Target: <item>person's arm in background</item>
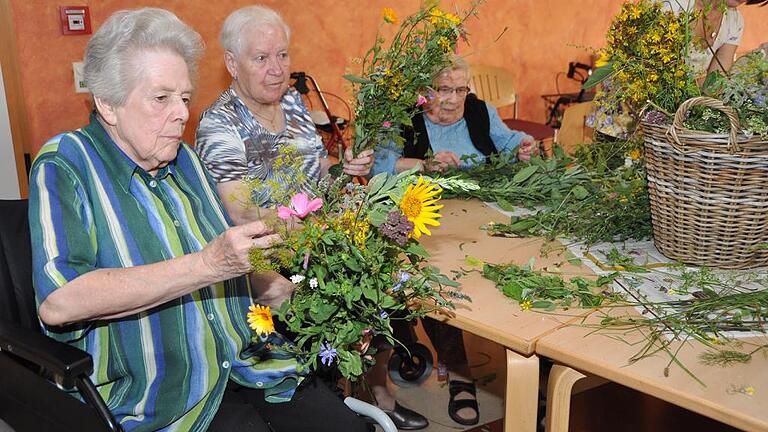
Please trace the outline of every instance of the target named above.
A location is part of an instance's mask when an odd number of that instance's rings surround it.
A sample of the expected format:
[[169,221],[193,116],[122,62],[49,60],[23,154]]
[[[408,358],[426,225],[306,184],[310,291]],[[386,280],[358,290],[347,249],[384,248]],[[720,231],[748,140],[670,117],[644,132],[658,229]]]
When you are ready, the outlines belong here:
[[731,66],[733,65],[734,59],[738,45],[724,44],[716,51],[708,69],[708,73],[715,71],[722,71],[726,72],[730,70]]
[[458,167],[460,163],[459,157],[454,153],[450,151],[441,151],[435,154],[428,160],[424,160],[416,158],[407,158],[402,156],[403,152],[394,142],[390,142],[385,145],[380,146],[376,149],[373,166],[371,170],[371,175],[375,175],[382,172],[386,172],[390,174],[396,174],[417,167],[421,172],[426,167],[428,171],[436,171],[441,172],[450,167]]
[[202,117],[196,133],[196,142],[195,149],[206,167],[211,177],[216,182],[218,194],[230,218],[235,225],[239,225],[252,221],[258,220],[267,215],[264,209],[259,209],[251,200],[251,192],[242,180],[247,176],[248,172],[245,146],[236,128],[229,119],[217,113],[205,112]]
[[500,118],[495,108],[486,102],[490,121],[490,135],[496,147],[499,152],[510,152],[518,147],[518,158],[523,161],[529,161],[535,142],[534,138],[526,133],[509,129]]
[[720,29],[720,33],[725,32],[725,39],[724,44],[717,49],[709,65],[707,72],[719,71],[728,72],[733,64],[735,55],[742,38],[744,27],[744,20],[743,16],[739,10],[734,9],[727,9]]
[[[343,172],[351,176],[366,176],[370,173],[373,162],[374,151],[369,149],[362,152],[355,157],[351,147],[348,147],[344,152]],[[320,163],[321,176],[324,176],[328,174],[330,167],[338,163],[338,158],[331,156],[321,158]]]

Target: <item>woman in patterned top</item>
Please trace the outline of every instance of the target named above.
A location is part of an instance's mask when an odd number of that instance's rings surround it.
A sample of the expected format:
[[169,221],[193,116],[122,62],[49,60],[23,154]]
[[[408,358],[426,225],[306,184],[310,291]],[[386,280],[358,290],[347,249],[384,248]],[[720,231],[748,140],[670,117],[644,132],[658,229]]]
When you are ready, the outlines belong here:
[[[288,49],[290,30],[280,16],[273,10],[260,6],[249,6],[234,12],[226,19],[219,38],[225,51],[225,64],[232,77],[232,85],[202,114],[196,137],[196,149],[216,182],[221,197],[227,197],[244,187],[243,178],[255,179],[264,182],[271,180],[285,181],[274,174],[273,165],[283,146],[292,145],[302,160],[303,184],[298,185],[301,190],[308,191],[310,185],[317,182],[337,160],[328,155],[298,92],[289,88],[290,60]],[[345,154],[344,172],[353,176],[367,175],[372,164],[372,151],[363,152],[355,158],[349,148]],[[233,220],[239,223],[255,220],[262,211],[225,198],[224,204]],[[274,204],[269,189],[252,192],[251,198],[259,207],[270,207]]]
[[[243,190],[245,178],[266,181],[291,181],[295,187],[298,178],[303,178],[304,183],[297,186],[307,191],[312,183],[318,181],[336,161],[328,156],[298,92],[289,88],[290,60],[288,49],[290,30],[278,13],[264,6],[249,6],[233,12],[224,22],[220,37],[220,41],[225,51],[225,64],[232,77],[232,84],[202,115],[196,138],[196,149],[216,182],[219,193],[232,219],[238,224],[252,221],[264,216],[264,210],[255,206],[247,207],[236,201],[226,198]],[[369,376],[378,405],[392,418],[398,429],[414,430],[426,427],[428,423],[426,418],[398,404],[386,388],[386,362],[381,362]],[[302,161],[302,175],[287,180],[276,174],[273,166],[284,145],[293,145]],[[368,174],[373,163],[372,151],[366,151],[354,158],[349,148],[344,156],[344,172],[354,176],[364,176]],[[260,207],[268,207],[274,204],[269,190],[263,191],[248,191],[252,200]]]

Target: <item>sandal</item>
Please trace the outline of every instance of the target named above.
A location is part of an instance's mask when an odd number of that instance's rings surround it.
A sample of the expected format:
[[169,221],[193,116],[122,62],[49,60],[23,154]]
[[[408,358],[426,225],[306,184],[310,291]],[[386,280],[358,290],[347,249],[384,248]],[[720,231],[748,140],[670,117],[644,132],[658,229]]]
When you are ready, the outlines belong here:
[[[459,424],[467,426],[475,425],[479,423],[479,409],[476,397],[476,388],[475,383],[455,380],[449,381],[449,393],[450,397],[448,407],[448,413],[452,420]],[[473,417],[467,418],[458,415],[458,411],[468,408],[474,410],[475,414]],[[462,399],[456,400],[456,396],[464,391],[472,395],[475,399]]]

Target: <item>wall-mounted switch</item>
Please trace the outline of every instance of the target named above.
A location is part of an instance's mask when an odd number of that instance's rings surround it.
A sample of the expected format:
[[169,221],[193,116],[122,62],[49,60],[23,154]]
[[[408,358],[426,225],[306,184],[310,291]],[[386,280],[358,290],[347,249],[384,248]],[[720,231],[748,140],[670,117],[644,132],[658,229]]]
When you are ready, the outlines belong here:
[[73,69],[75,92],[78,93],[85,93],[90,92],[86,85],[84,81],[83,74],[83,62],[72,62]]

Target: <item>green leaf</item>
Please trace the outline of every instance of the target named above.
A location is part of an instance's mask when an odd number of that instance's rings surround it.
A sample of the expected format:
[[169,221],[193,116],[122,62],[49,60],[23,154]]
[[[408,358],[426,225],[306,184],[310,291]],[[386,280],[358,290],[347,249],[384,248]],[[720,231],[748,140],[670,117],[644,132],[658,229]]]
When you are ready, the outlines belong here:
[[385,183],[387,178],[387,173],[382,172],[372,177],[368,183],[368,195],[373,196],[380,190]]
[[507,296],[517,301],[522,301],[523,287],[517,281],[513,281],[506,284],[501,287],[501,291]]
[[465,263],[470,266],[477,267],[481,266],[483,265],[483,261],[473,256],[466,255],[465,259]]
[[369,220],[371,224],[376,227],[380,226],[385,222],[387,217],[387,213],[386,208],[377,207],[368,212]]
[[539,168],[537,165],[532,165],[524,168],[520,171],[513,177],[512,182],[518,184],[523,182],[530,178]]
[[499,197],[496,201],[500,208],[506,211],[514,211],[517,207],[512,203],[503,198]]
[[725,78],[720,71],[713,71],[708,74],[705,79],[701,86],[702,92],[705,95],[714,97],[718,95],[723,89],[725,85]]
[[316,303],[314,308],[310,309],[310,315],[315,322],[323,322],[327,320],[338,309],[337,306],[330,304]]
[[410,243],[406,251],[410,254],[414,254],[422,258],[426,259],[430,257],[429,253],[421,244],[417,243]]
[[344,263],[347,268],[355,272],[359,272],[363,270],[361,268],[357,260],[350,258],[345,260],[344,259]]
[[613,74],[613,62],[609,62],[609,63],[593,71],[592,73],[586,81],[582,86],[582,89],[586,90],[590,90]]
[[345,74],[344,73],[343,78],[353,83],[360,84],[367,84],[371,82],[370,80],[354,75],[350,74]]
[[539,300],[532,302],[531,307],[532,308],[540,309],[544,309],[550,311],[555,309],[556,307],[555,303],[551,301],[545,300]]
[[578,200],[582,200],[588,197],[589,195],[588,191],[582,186],[580,185],[576,185],[572,190],[572,191],[574,195]]

